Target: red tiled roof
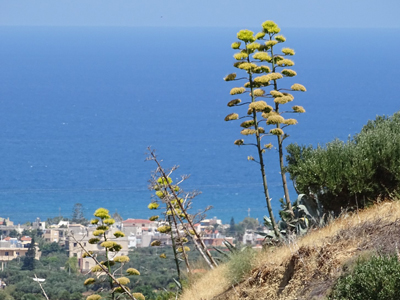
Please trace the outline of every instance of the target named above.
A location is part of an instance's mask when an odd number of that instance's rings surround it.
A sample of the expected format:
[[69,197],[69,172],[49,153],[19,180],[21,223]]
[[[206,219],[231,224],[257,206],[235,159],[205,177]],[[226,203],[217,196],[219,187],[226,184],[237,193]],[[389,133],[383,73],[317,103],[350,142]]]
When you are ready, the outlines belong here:
[[7,237],[2,240],[8,241],[12,238],[11,237]]
[[24,236],[23,238],[22,236],[20,240],[23,241],[31,241],[32,239],[32,238],[28,236]]
[[125,225],[130,224],[150,224],[154,222],[146,219],[128,219],[124,221],[121,222]]

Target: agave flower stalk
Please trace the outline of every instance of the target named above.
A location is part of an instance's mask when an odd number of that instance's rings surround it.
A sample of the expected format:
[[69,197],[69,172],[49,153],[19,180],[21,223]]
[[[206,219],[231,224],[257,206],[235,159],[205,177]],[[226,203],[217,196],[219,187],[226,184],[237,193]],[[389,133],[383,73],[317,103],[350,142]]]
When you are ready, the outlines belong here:
[[[258,160],[249,155],[248,160],[253,161],[259,164],[261,173],[265,198],[273,230],[276,236],[281,237],[273,215],[266,177],[266,168],[263,157],[265,152],[273,147],[271,143],[262,145],[262,138],[266,136],[276,136],[278,141],[278,151],[282,183],[287,210],[292,210],[283,161],[283,141],[289,136],[281,130],[286,127],[297,123],[296,119],[283,119],[282,113],[296,113],[306,112],[301,106],[293,106],[291,111],[280,112],[280,105],[293,101],[294,97],[290,94],[283,91],[288,89],[278,89],[278,82],[285,77],[295,77],[296,71],[286,68],[294,65],[293,61],[284,57],[294,55],[294,50],[287,48],[282,48],[282,54],[274,54],[274,46],[287,40],[282,36],[277,34],[281,31],[273,21],[267,21],[262,24],[262,31],[256,34],[249,30],[240,30],[237,35],[239,41],[233,43],[232,48],[240,51],[233,56],[236,60],[235,67],[246,72],[248,81],[241,87],[232,88],[230,94],[235,96],[248,93],[250,101],[244,102],[240,99],[234,99],[228,102],[228,107],[238,107],[244,105],[248,105],[247,115],[240,117],[238,113],[232,113],[225,117],[225,122],[240,119],[246,119],[241,124],[241,135],[255,135],[255,143],[245,143],[244,139],[235,140],[234,144],[239,146],[246,145],[255,146],[257,150]],[[244,78],[236,79],[236,72],[225,77],[224,81],[236,81]],[[290,90],[305,91],[304,85],[294,84]],[[274,126],[267,134],[265,129],[259,125],[264,122],[268,126]],[[270,105],[266,104],[268,99],[274,100]],[[277,72],[279,67],[284,67],[283,71]],[[267,93],[266,88],[273,88]]]
[[[115,221],[111,217],[107,209],[101,208],[98,208],[94,214],[96,218],[91,221],[92,224],[96,224],[97,228],[93,233],[94,237],[88,240],[90,244],[98,244],[105,249],[106,262],[99,262],[93,252],[89,251],[71,234],[71,238],[83,249],[83,257],[90,257],[97,264],[91,270],[93,273],[98,272],[104,272],[107,276],[109,282],[111,294],[111,299],[116,299],[116,293],[121,293],[129,297],[130,299],[137,300],[126,285],[131,281],[122,275],[122,269],[125,263],[129,261],[129,257],[124,255],[116,256],[117,253],[122,249],[121,245],[109,239],[107,235],[109,228]],[[136,269],[131,268],[126,271],[128,276],[131,275],[141,275]],[[92,278],[88,278],[84,284],[87,285],[95,283],[99,279]],[[114,237],[117,239],[125,235],[120,231],[114,232]],[[120,263],[120,267],[113,272],[111,268],[114,263]],[[114,275],[120,268],[121,276],[118,278]],[[111,252],[116,253],[111,259]]]
[[[157,166],[156,172],[157,176],[151,181],[150,189],[157,189],[156,195],[160,198],[159,201],[166,204],[167,209],[167,213],[173,216],[176,221],[177,231],[180,226],[187,232],[187,237],[192,240],[196,248],[200,253],[211,269],[218,265],[208,250],[201,236],[195,229],[194,223],[196,218],[199,220],[205,217],[204,212],[192,215],[188,212],[191,207],[191,200],[199,193],[183,193],[178,185],[188,177],[183,177],[182,181],[173,185],[170,175],[176,168],[175,166],[168,174],[162,167],[153,150],[149,149],[149,155],[148,160],[152,160],[156,162]],[[152,209],[157,209],[159,205],[156,201],[149,205],[149,207],[153,204]],[[183,254],[185,251],[185,246],[181,245],[179,248]],[[204,210],[206,211],[211,208],[208,207]],[[178,239],[181,240],[182,237]]]

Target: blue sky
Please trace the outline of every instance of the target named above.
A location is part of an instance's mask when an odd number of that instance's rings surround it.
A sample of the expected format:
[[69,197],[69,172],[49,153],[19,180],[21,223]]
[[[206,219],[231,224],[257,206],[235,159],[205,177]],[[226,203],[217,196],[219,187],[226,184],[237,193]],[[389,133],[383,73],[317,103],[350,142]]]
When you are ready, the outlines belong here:
[[212,0],[184,0],[50,0],[0,0],[0,26],[199,26],[250,27],[257,26],[265,20],[272,19],[283,27],[326,28],[400,28],[400,23],[400,0],[394,0],[279,0],[272,1],[266,0]]

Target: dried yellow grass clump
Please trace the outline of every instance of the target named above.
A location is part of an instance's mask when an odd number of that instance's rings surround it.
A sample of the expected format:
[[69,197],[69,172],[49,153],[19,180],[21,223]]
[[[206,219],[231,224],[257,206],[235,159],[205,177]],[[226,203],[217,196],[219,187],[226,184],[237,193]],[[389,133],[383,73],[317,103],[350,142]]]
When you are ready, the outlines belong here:
[[256,255],[253,261],[254,266],[250,274],[246,275],[242,282],[232,288],[231,284],[227,281],[228,265],[222,265],[207,273],[188,288],[184,290],[180,300],[188,300],[213,299],[217,300],[238,299],[267,299],[272,300],[317,299],[313,296],[318,295],[319,299],[325,299],[331,286],[342,273],[343,266],[357,260],[357,257],[370,255],[383,249],[395,251],[396,244],[400,231],[398,224],[400,217],[400,201],[385,202],[364,210],[350,214],[346,213],[326,226],[294,240],[290,244],[277,247],[270,247]]

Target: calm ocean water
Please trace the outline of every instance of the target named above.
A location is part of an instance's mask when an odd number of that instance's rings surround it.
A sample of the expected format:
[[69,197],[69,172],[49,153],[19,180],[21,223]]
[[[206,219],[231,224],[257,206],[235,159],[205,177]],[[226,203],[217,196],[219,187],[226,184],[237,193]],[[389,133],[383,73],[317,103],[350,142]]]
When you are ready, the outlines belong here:
[[[0,27],[0,215],[18,223],[62,215],[70,218],[74,203],[83,203],[87,219],[97,207],[106,207],[112,212],[118,211],[124,218],[146,218],[151,215],[147,208],[151,193],[147,188],[147,182],[155,166],[153,162],[145,162],[147,146],[155,148],[165,167],[182,166],[173,175],[192,174],[183,187],[203,191],[195,200],[195,210],[208,205],[214,206],[208,216],[217,216],[227,222],[232,217],[239,221],[249,214],[260,219],[266,212],[257,165],[247,161],[247,156],[254,154],[250,148],[233,146],[233,141],[241,136],[238,122],[224,122],[223,117],[234,110],[225,106],[231,98],[229,91],[233,85],[222,80],[225,75],[234,71],[231,45],[239,28],[90,28]],[[307,113],[298,117],[299,124],[290,129],[288,142],[317,145],[338,138],[344,139],[360,130],[363,124],[381,114],[392,114],[400,109],[397,89],[400,79],[400,30],[282,29],[287,39],[285,46],[296,49],[296,82],[304,84],[309,92],[296,95],[293,103],[304,106]],[[275,209],[279,207],[278,199],[282,197],[275,150],[268,154],[268,179]],[[292,81],[286,80],[289,87]]]

